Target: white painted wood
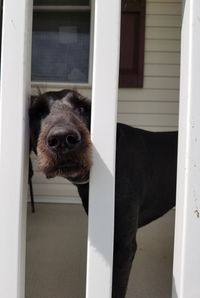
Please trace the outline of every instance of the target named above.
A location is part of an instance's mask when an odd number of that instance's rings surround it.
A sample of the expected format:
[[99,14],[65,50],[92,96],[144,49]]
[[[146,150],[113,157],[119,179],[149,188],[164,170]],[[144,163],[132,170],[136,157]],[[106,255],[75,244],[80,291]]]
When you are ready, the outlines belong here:
[[74,89],[72,88],[78,89],[78,88],[82,89],[86,89],[91,88],[91,85],[87,83],[75,83],[57,82],[45,82],[35,81],[31,83],[32,87],[33,90],[35,94],[38,94],[38,87],[40,88],[42,92],[46,92],[48,90],[60,90],[62,88],[69,88]]
[[120,36],[120,19],[121,1],[112,0],[108,1],[96,0],[95,5],[94,53],[93,76],[92,113],[91,136],[93,144],[93,156],[94,164],[91,172],[90,183],[89,225],[88,234],[87,276],[86,298],[111,298],[112,280],[113,247],[114,227],[114,200],[115,178],[115,153],[116,131],[116,123],[118,87],[119,50]]
[[32,9],[32,1],[28,0],[12,1],[14,0],[5,0],[3,6],[2,54],[1,57],[1,82],[0,105],[0,207],[0,291],[0,297],[5,298],[23,298],[25,290],[25,249],[26,217],[27,184],[28,164],[28,121],[27,117],[28,95],[30,92],[30,75],[31,31]]
[[179,142],[177,194],[175,237],[174,264],[173,274],[174,278],[173,287],[173,298],[195,298],[200,297],[200,285],[199,280],[200,272],[200,268],[199,264],[200,260],[200,242],[199,238],[200,232],[200,144],[200,99],[199,101],[200,87],[199,81],[200,75],[200,59],[199,55],[200,51],[200,0],[186,0],[183,18],[182,38],[181,73],[180,98]]

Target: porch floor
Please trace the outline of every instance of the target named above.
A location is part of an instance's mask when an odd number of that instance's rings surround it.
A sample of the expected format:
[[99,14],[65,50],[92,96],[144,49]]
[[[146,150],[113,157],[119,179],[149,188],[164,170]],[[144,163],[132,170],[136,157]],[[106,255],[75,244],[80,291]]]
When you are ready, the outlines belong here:
[[[85,298],[85,279],[87,232],[87,217],[84,212],[82,206],[78,205],[58,204],[36,204],[36,214],[31,214],[29,205],[28,212],[27,237],[26,281],[26,298]],[[173,249],[174,209],[162,218],[143,228],[138,233],[138,249],[129,283],[128,292],[126,298],[171,298],[172,261]]]

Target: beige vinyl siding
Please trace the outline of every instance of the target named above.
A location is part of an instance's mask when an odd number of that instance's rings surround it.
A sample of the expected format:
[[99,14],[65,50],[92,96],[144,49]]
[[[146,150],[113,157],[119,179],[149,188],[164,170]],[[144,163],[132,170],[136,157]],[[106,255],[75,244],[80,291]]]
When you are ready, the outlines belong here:
[[178,123],[179,78],[180,66],[180,49],[181,27],[181,1],[165,0],[147,0],[146,15],[145,50],[144,84],[143,89],[124,89],[119,91],[118,120],[127,124],[155,131],[160,131],[173,130],[177,129]]
[[[154,131],[164,131],[177,129],[178,123],[179,80],[180,58],[181,16],[181,0],[147,0],[146,15],[145,48],[144,85],[142,89],[119,89],[118,116],[118,121],[134,126]],[[77,193],[76,188],[62,178],[58,178],[47,180],[42,174],[37,172],[37,166],[35,156],[34,161],[35,174],[33,179],[35,196],[40,200],[47,201],[58,201],[63,202],[67,198],[77,198]],[[81,87],[77,89],[87,97],[91,98],[91,89],[87,87]],[[43,91],[60,89],[66,87],[62,84],[59,86],[54,86],[47,88],[40,88]]]

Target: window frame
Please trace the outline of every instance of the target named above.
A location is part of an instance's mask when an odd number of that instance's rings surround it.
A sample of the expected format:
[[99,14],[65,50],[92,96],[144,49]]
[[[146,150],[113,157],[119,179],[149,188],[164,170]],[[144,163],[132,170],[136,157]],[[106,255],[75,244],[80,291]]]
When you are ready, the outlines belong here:
[[86,88],[90,88],[92,85],[92,76],[93,54],[94,32],[94,2],[93,0],[89,0],[89,5],[38,5],[34,5],[33,8],[33,13],[36,12],[68,12],[77,12],[90,11],[90,37],[89,52],[89,56],[88,77],[88,82],[83,83],[75,82],[59,81],[61,82],[51,81],[52,82],[44,81],[31,81],[31,86],[36,88],[40,87],[49,88],[59,88],[66,87],[66,85],[72,88],[75,87]]

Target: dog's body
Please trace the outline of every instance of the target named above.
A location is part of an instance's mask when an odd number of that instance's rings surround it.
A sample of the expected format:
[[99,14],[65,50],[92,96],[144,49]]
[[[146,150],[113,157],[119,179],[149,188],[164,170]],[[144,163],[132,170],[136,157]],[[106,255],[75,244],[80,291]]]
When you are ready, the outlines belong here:
[[[177,132],[160,132],[156,133],[134,128],[123,124],[117,124],[116,176],[115,205],[115,228],[114,251],[113,282],[113,289],[112,298],[124,298],[126,291],[131,266],[136,250],[136,234],[138,228],[148,223],[161,216],[169,210],[175,205],[177,148]],[[47,177],[62,176],[73,182],[77,187],[85,209],[88,213],[88,189],[89,183],[87,182],[89,170],[91,166],[91,145],[89,139],[90,115],[90,103],[83,97],[74,91],[63,90],[59,92],[51,92],[33,98],[33,102],[30,111],[30,123],[32,146],[33,150],[38,154],[40,167]],[[41,117],[36,117],[37,113],[41,114]]]

